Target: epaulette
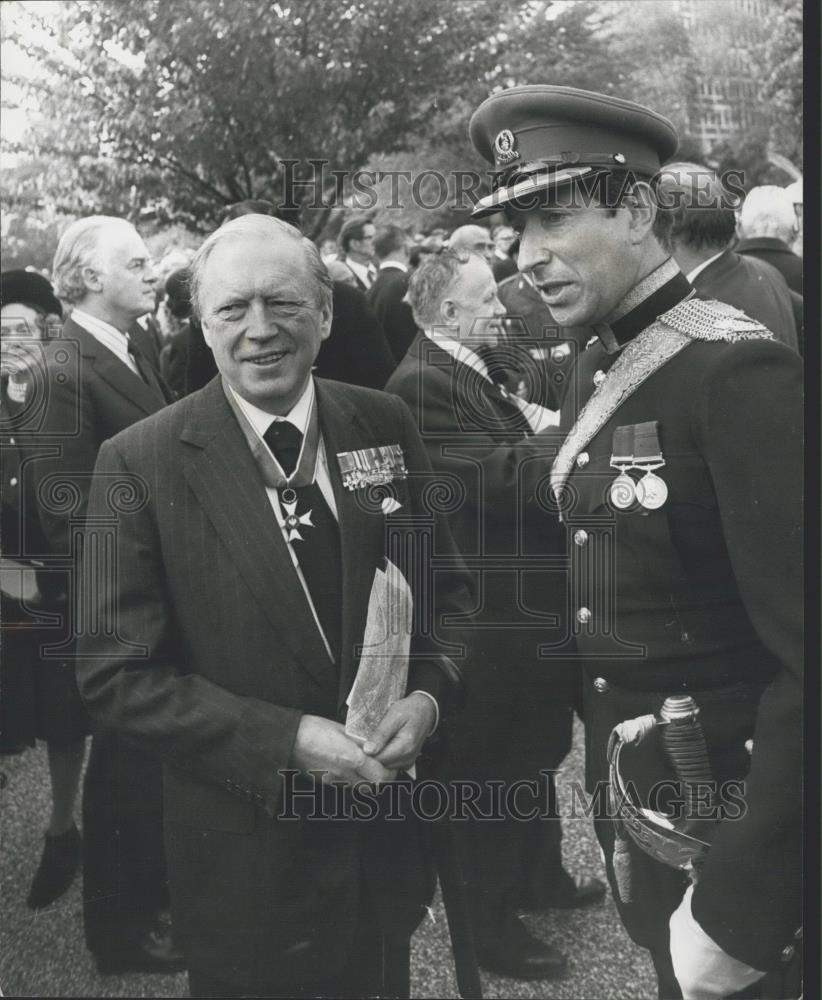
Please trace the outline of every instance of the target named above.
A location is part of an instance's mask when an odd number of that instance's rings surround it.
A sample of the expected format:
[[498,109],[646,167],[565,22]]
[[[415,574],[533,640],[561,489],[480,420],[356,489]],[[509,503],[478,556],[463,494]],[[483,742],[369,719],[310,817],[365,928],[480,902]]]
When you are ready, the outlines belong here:
[[723,302],[692,297],[681,302],[658,317],[657,321],[695,340],[733,342],[755,339],[773,339],[773,334],[765,327],[757,321],[752,319],[741,310]]

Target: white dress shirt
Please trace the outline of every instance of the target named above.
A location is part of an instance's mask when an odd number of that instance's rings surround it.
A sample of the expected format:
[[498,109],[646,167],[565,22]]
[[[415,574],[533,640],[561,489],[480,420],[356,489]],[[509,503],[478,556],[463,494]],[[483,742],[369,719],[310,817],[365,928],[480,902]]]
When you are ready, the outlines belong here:
[[[314,378],[308,380],[303,393],[285,417],[276,417],[244,399],[229,386],[232,395],[263,443],[266,447],[265,434],[270,426],[280,420],[293,424],[302,435],[304,441],[314,399]],[[266,487],[266,495],[282,532],[284,540],[315,622],[330,660],[334,659],[306,582],[293,543],[289,542],[279,494],[273,487]],[[314,468],[315,480],[335,519],[339,522],[339,517],[325,450],[325,445],[321,433],[317,449],[317,463]],[[424,695],[434,707],[434,724],[428,736],[436,731],[440,718],[440,711],[437,699],[426,691],[411,692]],[[272,451],[271,456],[276,463],[277,459]],[[412,777],[416,776],[411,768]]]
[[723,249],[718,252],[701,263],[691,270],[686,276],[688,281],[692,283],[695,277],[721,256],[726,251]]
[[[479,374],[491,385],[495,385],[489,374],[486,364],[475,352],[464,344],[446,336],[435,330],[425,330],[425,335],[457,361],[466,365]],[[513,393],[509,393],[500,387],[500,392],[506,400],[518,408],[535,434],[551,426],[559,426],[559,411],[552,411],[536,403],[525,400]]]
[[[265,434],[271,425],[281,420],[293,424],[305,438],[315,393],[313,378],[309,379],[306,388],[297,403],[286,416],[273,416],[250,403],[229,387],[235,400],[267,449]],[[333,660],[331,649],[323,630],[308,587],[299,564],[298,554],[294,543],[290,542],[277,488],[266,487],[266,493],[287,547],[316,624],[331,659]],[[329,472],[323,439],[320,434],[315,469],[315,480],[334,517],[338,520],[338,514]]]
[[350,257],[346,257],[345,263],[354,274],[360,279],[367,289],[373,284],[376,272],[372,265],[366,265],[353,261]]
[[140,373],[135,361],[128,348],[129,339],[127,334],[119,330],[110,324],[75,307],[71,313],[71,319],[84,329],[109,350],[142,380]]

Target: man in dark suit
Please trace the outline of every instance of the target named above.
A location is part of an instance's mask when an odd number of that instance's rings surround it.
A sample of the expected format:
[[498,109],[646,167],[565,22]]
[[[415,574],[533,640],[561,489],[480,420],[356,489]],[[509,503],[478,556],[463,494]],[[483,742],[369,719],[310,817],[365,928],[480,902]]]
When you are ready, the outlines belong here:
[[[403,398],[414,414],[433,467],[458,486],[448,516],[458,547],[476,573],[483,600],[466,624],[471,682],[469,705],[452,726],[450,778],[483,782],[482,809],[490,812],[490,781],[500,781],[508,789],[523,781],[539,782],[538,808],[544,813],[553,806],[553,777],[543,778],[540,770],[557,768],[569,749],[577,673],[565,663],[540,659],[537,648],[563,633],[560,609],[565,605],[561,578],[545,570],[554,552],[540,522],[527,517],[519,485],[530,471],[519,466],[517,445],[552,421],[555,415],[506,391],[494,382],[481,355],[500,341],[504,313],[490,266],[476,254],[448,250],[425,259],[412,275],[408,294],[417,322],[423,329],[385,388]],[[458,827],[465,840],[472,897],[472,913],[480,966],[500,974],[534,980],[562,975],[567,961],[558,950],[532,936],[516,912],[525,905],[575,907],[603,898],[604,885],[588,877],[573,878],[562,868],[559,820],[525,822],[511,810],[501,821],[465,818]]]
[[377,278],[377,271],[374,261],[374,244],[376,229],[373,223],[367,217],[357,216],[346,221],[341,228],[339,240],[342,255],[339,259],[349,269],[361,291],[366,292],[371,288]]
[[516,262],[511,255],[511,251],[517,241],[516,233],[506,222],[492,227],[491,235],[494,245],[494,254],[491,264],[494,277],[498,284],[516,274],[517,270]]
[[408,284],[410,238],[399,226],[389,225],[379,228],[374,243],[375,254],[379,262],[379,271],[376,279],[368,294],[369,301],[382,325],[396,364],[401,361],[418,331],[409,305],[404,299]]
[[[145,244],[132,226],[124,220],[96,215],[73,223],[60,239],[52,267],[57,291],[72,313],[64,325],[62,338],[48,343],[49,404],[40,440],[55,437],[55,455],[38,459],[33,466],[41,522],[49,542],[50,556],[78,561],[78,531],[86,512],[93,468],[102,442],[163,407],[169,398],[157,374],[139,346],[147,335],[135,321],[154,307],[155,276]],[[83,792],[83,892],[86,941],[103,973],[125,970],[167,971],[181,968],[181,955],[175,950],[166,924],[158,916],[168,907],[161,824],[161,775],[157,764],[108,733],[95,732]],[[73,648],[64,651],[69,663],[74,657]],[[68,605],[80,597],[75,589]]]
[[[677,135],[669,120],[632,102],[564,87],[532,86],[505,90],[487,99],[471,119],[474,147],[497,168],[495,191],[476,205],[479,216],[503,207],[522,236],[517,266],[532,274],[556,320],[563,325],[595,324],[599,343],[584,351],[561,413],[560,446],[550,470],[549,487],[568,549],[572,629],[583,671],[587,777],[590,793],[608,789],[610,736],[616,726],[633,719],[637,746],[627,748],[634,791],[661,780],[678,796],[650,834],[643,808],[660,811],[660,798],[635,801],[617,826],[601,802],[596,825],[618,911],[633,940],[651,951],[662,997],[795,996],[782,980],[797,951],[801,916],[802,771],[802,368],[800,358],[756,321],[723,303],[700,300],[665,247],[679,214],[663,190],[658,199],[652,180],[676,150]],[[666,699],[688,693],[696,703],[704,745],[692,715],[688,740],[676,743],[677,726],[660,736],[657,718]],[[723,793],[735,786],[745,809],[683,809],[683,792],[712,776]],[[680,816],[710,836],[710,848],[692,881],[679,848]],[[713,204],[702,182],[702,206]]]
[[715,173],[708,168],[696,164],[674,163],[666,166],[661,175],[659,189],[665,214],[668,219],[667,246],[683,272],[701,297],[720,301],[736,307],[763,325],[779,340],[798,351],[802,308],[802,299],[790,290],[780,273],[772,266],[751,256],[744,256],[729,248],[735,232],[735,196],[724,189]]
[[794,207],[786,189],[771,185],[754,187],[746,196],[739,213],[737,228],[740,239],[735,247],[737,254],[755,257],[775,267],[782,275],[791,290],[799,295],[803,295],[803,259],[790,248],[795,239],[798,228]]
[[[110,515],[115,483],[132,483],[139,495],[119,507],[117,529],[116,626],[83,637],[80,689],[93,717],[163,759],[165,787],[165,821],[174,926],[188,959],[193,996],[352,996],[408,994],[408,941],[432,896],[433,878],[415,822],[387,822],[379,809],[352,820],[350,792],[368,807],[372,783],[392,792],[395,771],[409,768],[449,702],[457,671],[438,638],[438,620],[426,608],[458,615],[468,605],[467,582],[446,524],[423,503],[431,473],[410,415],[399,401],[371,390],[311,378],[311,366],[331,323],[331,282],[315,246],[292,227],[265,215],[237,217],[209,236],[192,261],[192,301],[222,378],[106,444],[99,457],[90,511]],[[390,558],[408,583],[413,601],[408,679],[398,675],[397,700],[378,711],[364,743],[345,732],[346,702],[358,669],[376,570],[391,570]],[[104,613],[107,594],[93,595],[92,613]],[[419,562],[430,551],[444,563]]]

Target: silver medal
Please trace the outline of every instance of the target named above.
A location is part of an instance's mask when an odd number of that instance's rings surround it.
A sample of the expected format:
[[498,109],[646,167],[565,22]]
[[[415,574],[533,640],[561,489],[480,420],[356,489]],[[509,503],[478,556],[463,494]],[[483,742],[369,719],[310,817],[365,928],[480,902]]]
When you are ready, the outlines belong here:
[[633,506],[637,498],[636,488],[633,480],[627,473],[623,472],[614,479],[609,488],[609,495],[611,504],[618,510],[626,510]]
[[655,510],[664,505],[668,497],[668,489],[666,483],[658,476],[649,470],[642,478],[636,486],[636,497],[641,506],[649,510]]

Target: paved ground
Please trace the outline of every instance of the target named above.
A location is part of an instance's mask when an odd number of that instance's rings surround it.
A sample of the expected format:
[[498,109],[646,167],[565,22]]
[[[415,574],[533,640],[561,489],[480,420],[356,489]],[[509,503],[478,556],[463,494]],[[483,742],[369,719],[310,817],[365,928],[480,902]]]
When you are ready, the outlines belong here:
[[[187,997],[186,977],[135,975],[100,978],[84,946],[79,881],[48,910],[35,914],[25,908],[25,897],[40,854],[48,798],[45,756],[42,747],[17,757],[0,757],[0,771],[6,772],[7,784],[0,794],[0,988],[5,996],[39,997]],[[526,917],[533,932],[562,949],[570,958],[570,972],[564,980],[527,983],[485,974],[483,980],[486,998],[574,998],[578,1000],[643,1000],[655,997],[655,980],[645,954],[627,939],[610,900],[581,912],[548,911]],[[444,915],[438,901],[433,910],[433,922],[427,919],[415,937],[412,954],[412,997],[458,997]],[[599,855],[589,821],[566,821],[564,845],[566,868],[602,875]],[[574,749],[559,780],[564,783],[582,780],[580,733],[576,731]]]

